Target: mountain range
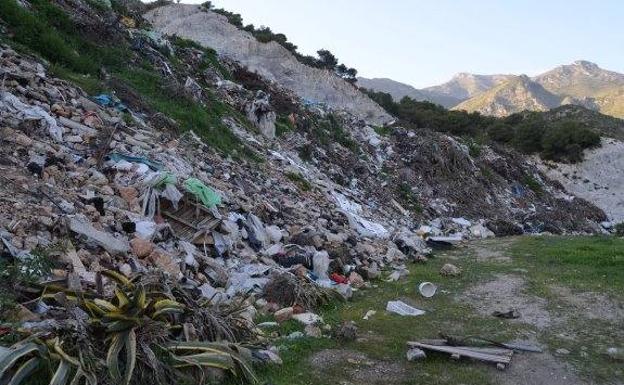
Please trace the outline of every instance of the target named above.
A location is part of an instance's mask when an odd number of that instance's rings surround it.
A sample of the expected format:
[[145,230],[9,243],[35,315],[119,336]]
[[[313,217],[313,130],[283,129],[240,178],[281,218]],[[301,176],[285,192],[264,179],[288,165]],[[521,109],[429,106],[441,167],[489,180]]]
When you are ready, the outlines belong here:
[[386,78],[358,78],[358,86],[365,88],[389,93],[396,101],[407,95],[415,100],[430,101],[450,109],[461,110],[495,116],[504,116],[525,110],[545,111],[562,105],[575,104],[612,116],[624,118],[624,74],[603,69],[594,63],[582,60],[567,65],[559,66],[542,74],[532,77],[524,75],[499,74],[493,75],[480,75],[460,72],[449,81],[440,85],[420,89]]

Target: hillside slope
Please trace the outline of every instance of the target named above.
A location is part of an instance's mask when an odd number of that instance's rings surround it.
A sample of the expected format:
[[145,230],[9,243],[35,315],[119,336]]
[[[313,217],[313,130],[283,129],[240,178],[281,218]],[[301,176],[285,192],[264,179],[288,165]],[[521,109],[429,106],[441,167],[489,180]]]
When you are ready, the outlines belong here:
[[540,85],[532,81],[526,76],[522,75],[511,79],[491,89],[461,103],[452,108],[455,110],[464,110],[468,112],[478,112],[486,115],[499,116],[499,117],[526,110],[537,111],[546,111],[560,105],[560,98],[548,92]]
[[433,95],[442,96],[454,99],[458,101],[455,105],[460,102],[475,96],[513,78],[513,75],[481,75],[466,73],[459,73],[449,81],[440,85],[424,88],[422,91]]
[[395,101],[400,101],[400,99],[406,96],[419,101],[426,99],[426,94],[412,86],[387,78],[370,78],[358,77],[357,82],[357,86],[365,89],[384,92],[390,94]]
[[624,119],[624,86],[623,86],[613,88],[604,90],[595,94],[591,101],[597,106],[599,111],[605,114]]
[[224,16],[205,10],[196,5],[173,4],[152,10],[145,14],[146,19],[153,24],[155,29],[168,35],[175,35],[193,40],[205,46],[215,49],[219,54],[239,62],[253,72],[294,92],[300,97],[312,103],[323,103],[333,108],[347,110],[360,118],[379,125],[389,122],[393,119],[380,107],[348,83],[328,71],[310,67],[302,64],[287,50],[276,42],[260,43],[251,35],[230,24]]
[[610,220],[616,223],[624,222],[624,176],[618,170],[624,170],[624,142],[611,139],[604,139],[601,148],[586,151],[584,161],[576,164],[565,164],[537,161],[541,169],[549,178],[559,181],[569,193],[592,202],[604,210]]
[[563,65],[532,78],[532,80],[540,84],[547,90],[552,93],[563,97],[568,96],[578,98],[584,98],[591,97],[617,86],[624,86],[624,74],[602,69],[594,63],[587,61],[580,60],[568,65]]
[[390,94],[395,101],[399,101],[406,96],[418,101],[428,101],[449,108],[464,100],[441,92],[437,92],[433,90],[423,89],[417,89],[412,86],[386,78],[379,78],[369,79],[360,77],[357,82],[358,86],[364,88],[378,92],[384,92]]

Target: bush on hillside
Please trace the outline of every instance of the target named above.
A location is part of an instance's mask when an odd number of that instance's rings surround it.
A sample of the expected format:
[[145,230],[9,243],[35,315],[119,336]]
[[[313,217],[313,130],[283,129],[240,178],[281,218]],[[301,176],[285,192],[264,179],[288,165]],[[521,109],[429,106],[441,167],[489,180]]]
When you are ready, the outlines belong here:
[[476,112],[470,113],[463,111],[450,111],[439,105],[426,101],[417,101],[408,97],[402,98],[399,102],[395,102],[389,93],[360,89],[387,111],[400,119],[400,123],[406,127],[427,128],[446,133],[476,139],[480,142],[484,140],[509,145],[521,152],[527,154],[539,154],[545,159],[567,162],[577,162],[582,160],[583,150],[600,145],[600,135],[579,122],[571,119],[555,121],[545,118],[545,113],[539,112],[525,112],[511,115],[504,118],[497,118],[482,115]]
[[582,126],[578,122],[566,121],[558,124],[545,131],[541,141],[543,158],[558,161],[568,161],[572,163],[582,161],[583,155],[583,149],[600,146],[600,136],[595,132]]

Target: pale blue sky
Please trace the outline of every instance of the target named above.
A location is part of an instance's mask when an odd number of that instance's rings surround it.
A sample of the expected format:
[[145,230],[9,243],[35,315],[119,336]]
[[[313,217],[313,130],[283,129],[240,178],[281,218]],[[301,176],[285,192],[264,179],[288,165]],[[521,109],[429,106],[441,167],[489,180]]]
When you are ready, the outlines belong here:
[[[300,52],[312,54],[321,48],[328,48],[343,62],[358,69],[360,75],[368,77],[387,77],[419,87],[437,84],[447,80],[459,71],[483,74],[498,73],[523,73],[534,75],[558,65],[581,59],[592,61],[604,68],[624,73],[624,0],[427,0],[375,0],[213,0],[214,5],[242,14],[245,24],[268,25],[273,31],[283,33],[299,47]],[[203,0],[183,0],[183,2],[203,2]]]

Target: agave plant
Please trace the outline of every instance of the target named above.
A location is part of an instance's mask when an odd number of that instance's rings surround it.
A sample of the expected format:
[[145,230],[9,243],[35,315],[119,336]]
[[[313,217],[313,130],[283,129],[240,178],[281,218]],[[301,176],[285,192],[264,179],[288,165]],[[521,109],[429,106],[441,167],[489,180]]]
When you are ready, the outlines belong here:
[[190,342],[180,343],[179,342],[168,344],[167,349],[169,351],[174,362],[172,366],[178,369],[195,368],[215,368],[225,370],[229,372],[234,376],[239,376],[248,383],[254,384],[258,382],[253,370],[248,363],[251,359],[251,352],[247,349],[235,344],[223,343],[197,342]]
[[[78,307],[90,317],[81,324],[81,333],[71,330],[67,330],[48,340],[32,337],[8,349],[0,348],[0,385],[20,385],[33,373],[43,368],[53,368],[50,385],[96,385],[99,377],[103,382],[124,385],[154,382],[159,384],[170,383],[187,374],[191,376],[203,375],[208,368],[223,370],[248,383],[257,383],[256,378],[250,365],[251,355],[249,350],[229,342],[195,342],[181,341],[187,337],[183,330],[191,325],[197,332],[198,337],[211,341],[223,339],[234,341],[243,327],[237,323],[234,312],[223,312],[196,298],[188,291],[158,275],[141,275],[131,279],[113,271],[102,271],[102,275],[110,279],[115,285],[112,296],[105,296],[97,292],[76,292],[57,284],[43,286],[40,301],[55,301],[66,308]],[[70,351],[80,358],[74,358],[62,349],[64,342]],[[93,343],[104,340],[105,344]]]
[[[18,385],[25,381],[29,376],[42,367],[56,367],[50,381],[50,385],[80,384],[83,380],[86,385],[97,385],[97,378],[85,369],[80,360],[67,354],[62,348],[62,343],[56,338],[45,341],[35,338],[30,338],[14,345],[9,349],[0,350],[0,383],[12,385]],[[71,382],[68,381],[72,377]]]

